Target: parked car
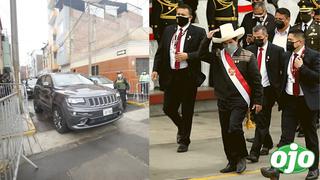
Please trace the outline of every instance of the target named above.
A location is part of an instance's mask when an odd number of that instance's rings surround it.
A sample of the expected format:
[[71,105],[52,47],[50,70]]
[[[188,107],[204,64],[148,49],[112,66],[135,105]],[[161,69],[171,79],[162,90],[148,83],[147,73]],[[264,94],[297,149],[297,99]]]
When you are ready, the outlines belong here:
[[32,98],[33,96],[34,90],[35,84],[36,86],[37,79],[35,78],[29,78],[31,79],[27,79],[26,84],[26,89],[28,97],[28,98]]
[[83,129],[99,126],[113,122],[117,120],[122,116],[123,110],[122,104],[119,93],[116,90],[95,84],[80,74],[62,73],[50,73],[39,77],[34,89],[34,108],[35,112],[47,111],[52,114],[53,121],[56,129],[59,133],[64,133],[70,130]]
[[87,78],[91,79],[90,80],[94,82],[103,86],[108,87],[114,89],[114,85],[113,81],[112,81],[109,79],[105,77],[101,76],[91,76]]

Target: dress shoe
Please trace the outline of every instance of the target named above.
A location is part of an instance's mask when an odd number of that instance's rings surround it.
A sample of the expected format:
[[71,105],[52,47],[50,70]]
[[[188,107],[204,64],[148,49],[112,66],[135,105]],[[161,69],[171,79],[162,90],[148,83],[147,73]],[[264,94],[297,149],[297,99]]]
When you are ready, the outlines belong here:
[[252,143],[254,142],[254,138],[246,138],[246,141]]
[[305,179],[308,180],[313,180],[318,179],[319,175],[319,169],[315,169],[317,170],[309,171]]
[[269,150],[271,149],[263,147],[260,152],[261,157],[262,156],[267,155],[269,154]]
[[272,167],[264,167],[260,169],[261,173],[264,177],[269,178],[275,180],[279,180],[280,174],[280,172],[276,169]]
[[236,171],[236,166],[234,164],[228,163],[228,165],[224,168],[219,171],[222,173],[227,173]]
[[236,171],[237,173],[241,173],[245,171],[246,169],[246,160],[247,159],[244,158],[240,159],[236,165]]
[[177,149],[177,152],[180,153],[187,152],[188,150],[188,145],[180,144],[179,145]]
[[304,133],[301,131],[299,131],[297,135],[297,137],[304,137]]
[[245,158],[253,163],[258,162],[258,157],[256,155],[252,154],[251,154]]

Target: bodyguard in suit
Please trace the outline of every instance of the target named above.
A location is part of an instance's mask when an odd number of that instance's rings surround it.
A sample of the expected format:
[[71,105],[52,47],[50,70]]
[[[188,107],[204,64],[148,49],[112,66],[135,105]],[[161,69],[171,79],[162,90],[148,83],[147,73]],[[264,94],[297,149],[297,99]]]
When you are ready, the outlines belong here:
[[[246,161],[245,157],[248,155],[242,127],[242,124],[250,105],[255,109],[256,113],[260,112],[262,107],[262,95],[261,76],[258,70],[257,61],[254,54],[249,51],[244,49],[238,45],[238,39],[242,37],[244,33],[244,28],[234,29],[231,23],[228,23],[220,26],[221,38],[212,37],[219,29],[214,30],[209,32],[206,38],[203,40],[199,49],[199,53],[200,57],[209,62],[212,66],[215,74],[214,78],[215,90],[218,100],[219,117],[224,148],[224,150],[228,160],[228,165],[219,172],[224,173],[233,172],[242,173],[246,168]],[[213,43],[222,43],[224,48],[220,51],[209,53],[209,45],[212,38]]]
[[[165,29],[154,60],[152,79],[157,79],[159,74],[159,79],[160,89],[164,91],[164,98],[163,111],[173,122],[177,127],[178,130],[177,135],[177,143],[179,144],[177,152],[186,152],[190,143],[190,137],[195,100],[197,91],[197,87],[201,85],[205,78],[205,75],[201,73],[201,64],[197,51],[201,41],[205,36],[205,30],[202,28],[194,26],[190,24],[192,17],[192,9],[187,4],[182,4],[177,7],[177,25],[173,25],[169,26]],[[181,104],[182,113],[180,116],[178,110]]]
[[301,29],[303,32],[304,30],[306,41],[306,46],[310,48],[319,52],[320,52],[320,25],[313,20],[315,13],[313,9],[314,7],[313,3],[307,0],[303,0],[298,3],[298,4],[300,8],[299,15],[301,22],[292,27],[292,28]]
[[268,35],[266,27],[262,25],[256,25],[253,29],[254,44],[246,48],[257,56],[258,68],[262,77],[261,83],[263,87],[263,107],[261,112],[253,116],[256,124],[255,136],[253,144],[251,149],[250,154],[247,159],[253,162],[258,162],[260,154],[260,150],[263,144],[263,148],[261,151],[262,155],[267,155],[269,151],[273,146],[273,142],[269,131],[271,119],[272,108],[278,99],[280,95],[281,77],[281,72],[283,63],[281,58],[284,52],[283,48],[275,45],[268,41]]
[[269,13],[267,13],[267,10],[264,2],[255,2],[253,6],[253,12],[251,12],[245,15],[243,20],[241,26],[245,28],[245,34],[243,38],[242,39],[242,43],[244,48],[248,46],[249,45],[253,44],[252,30],[256,25],[260,25],[260,24],[266,27],[268,33],[272,33],[273,30],[274,32],[275,26],[275,20],[273,15]]
[[290,29],[290,17],[291,15],[289,10],[285,8],[279,8],[276,10],[275,17],[275,26],[276,26],[275,30],[270,33],[269,36],[271,36],[272,41],[271,39],[272,44],[274,44],[281,47],[286,51],[286,47],[287,41],[288,33]]
[[[284,54],[284,58],[285,62],[283,72],[283,78],[281,100],[282,115],[281,126],[282,133],[278,147],[290,144],[294,141],[295,133],[299,120],[305,135],[306,148],[315,154],[315,159],[314,164],[310,167],[306,179],[317,179],[319,175],[319,142],[317,134],[316,124],[320,103],[319,97],[320,93],[320,53],[305,46],[304,32],[298,29],[294,29],[289,32],[287,48],[288,51]],[[279,178],[279,170],[272,168],[262,168],[261,171],[263,176],[270,178]]]

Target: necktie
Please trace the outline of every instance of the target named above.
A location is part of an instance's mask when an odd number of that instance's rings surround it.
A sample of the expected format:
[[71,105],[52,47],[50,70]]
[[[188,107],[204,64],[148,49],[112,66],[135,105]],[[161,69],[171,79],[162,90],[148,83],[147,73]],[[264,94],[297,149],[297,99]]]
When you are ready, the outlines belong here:
[[[180,28],[180,31],[177,38],[176,47],[176,55],[179,51],[180,53],[180,47],[182,35],[183,30],[184,29]],[[180,69],[180,62],[179,61],[175,61],[175,69],[178,69],[176,70]]]
[[263,48],[261,47],[259,49],[258,60],[258,64],[259,72],[261,68],[262,56]]
[[298,96],[300,94],[299,79],[299,73],[298,69],[294,66],[295,61],[298,55],[299,54],[295,53],[294,56],[292,64],[292,73],[294,77],[295,81],[293,84],[293,94],[294,96]]
[[309,25],[305,23],[304,26],[304,33],[306,33],[308,26]]

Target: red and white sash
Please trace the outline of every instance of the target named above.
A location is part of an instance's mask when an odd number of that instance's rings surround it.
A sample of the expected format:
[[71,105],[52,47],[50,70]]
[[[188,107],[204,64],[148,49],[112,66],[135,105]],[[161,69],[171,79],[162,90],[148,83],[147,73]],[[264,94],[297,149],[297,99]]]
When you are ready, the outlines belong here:
[[231,57],[225,50],[224,48],[220,53],[221,53],[221,58],[225,69],[229,77],[246,102],[247,102],[248,106],[250,106],[250,100],[251,90],[248,84],[244,78],[241,73],[236,66]]

